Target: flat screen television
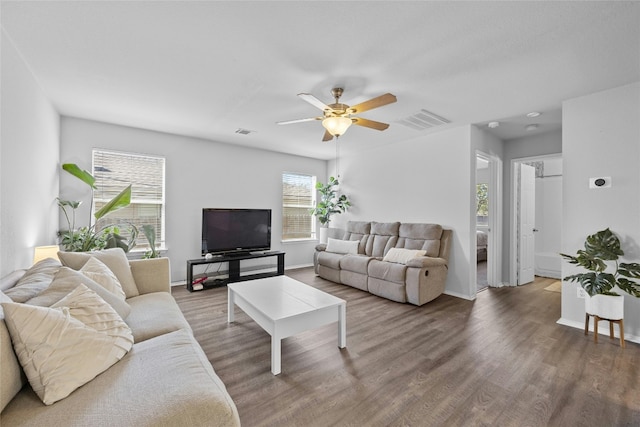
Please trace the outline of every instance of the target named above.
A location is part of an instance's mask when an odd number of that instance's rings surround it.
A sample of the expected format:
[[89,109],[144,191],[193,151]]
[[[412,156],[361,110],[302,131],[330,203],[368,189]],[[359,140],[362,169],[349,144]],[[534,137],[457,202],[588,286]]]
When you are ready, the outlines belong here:
[[202,255],[210,254],[225,254],[244,253],[254,251],[271,250],[271,209],[234,209],[204,208],[202,216]]

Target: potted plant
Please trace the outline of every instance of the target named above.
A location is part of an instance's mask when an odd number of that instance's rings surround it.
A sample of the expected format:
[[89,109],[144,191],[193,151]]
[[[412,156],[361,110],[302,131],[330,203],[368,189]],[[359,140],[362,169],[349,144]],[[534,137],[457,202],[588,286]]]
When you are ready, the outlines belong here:
[[344,213],[351,205],[346,195],[338,195],[338,189],[339,181],[334,177],[330,177],[328,183],[324,184],[317,182],[315,187],[321,196],[315,207],[310,209],[310,213],[318,218],[321,224],[320,233],[320,243],[326,243],[327,239],[327,232],[332,215],[337,214]]
[[[587,272],[567,276],[563,280],[579,283],[588,295],[585,299],[585,306],[587,315],[594,315],[601,319],[614,320],[621,320],[624,316],[624,296],[615,292],[614,287],[636,297],[640,297],[640,284],[632,279],[640,279],[640,263],[619,263],[619,258],[624,255],[619,238],[608,228],[587,237],[584,245],[584,249],[578,250],[576,256],[560,254],[568,262],[585,268]],[[614,267],[612,272],[608,271],[609,267]]]
[[[129,232],[129,238],[124,238],[120,233],[120,226],[108,226],[98,230],[94,221],[93,225],[76,229],[75,218],[75,212],[82,202],[76,201],[69,201],[58,198],[58,206],[62,209],[68,226],[67,230],[62,230],[58,233],[61,239],[61,245],[65,251],[82,252],[94,250],[99,250],[112,247],[120,247],[127,252],[134,246],[138,233],[137,228],[132,224],[128,224]],[[131,196],[131,184],[93,214],[96,222],[109,214],[130,204]],[[66,171],[88,185],[95,190],[95,179],[90,173],[74,164],[66,163],[61,166]],[[71,209],[71,217],[67,210]]]

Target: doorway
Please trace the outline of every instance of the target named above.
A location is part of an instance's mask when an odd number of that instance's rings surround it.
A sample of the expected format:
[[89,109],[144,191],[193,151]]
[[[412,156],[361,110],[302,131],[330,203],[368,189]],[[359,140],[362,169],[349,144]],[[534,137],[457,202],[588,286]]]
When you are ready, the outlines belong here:
[[561,278],[561,258],[559,254],[561,250],[562,196],[562,159],[560,155],[552,155],[529,158],[517,159],[512,160],[512,206],[510,254],[510,283],[517,286],[531,283],[535,276],[555,278]]
[[501,209],[501,179],[502,163],[499,158],[483,152],[476,151],[476,212],[475,221],[476,245],[475,249],[476,255],[476,292],[480,291],[492,286],[500,286],[501,278]]

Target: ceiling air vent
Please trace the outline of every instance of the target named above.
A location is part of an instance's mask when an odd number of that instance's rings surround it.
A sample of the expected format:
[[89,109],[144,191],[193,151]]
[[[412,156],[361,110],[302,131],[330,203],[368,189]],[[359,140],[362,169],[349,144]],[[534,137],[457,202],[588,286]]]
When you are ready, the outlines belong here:
[[446,119],[428,111],[424,109],[422,109],[417,113],[404,119],[399,120],[398,123],[399,123],[416,130],[424,130],[440,125],[450,123],[450,121]]
[[242,128],[238,128],[235,132],[235,133],[243,135],[247,135],[254,132],[250,130]]

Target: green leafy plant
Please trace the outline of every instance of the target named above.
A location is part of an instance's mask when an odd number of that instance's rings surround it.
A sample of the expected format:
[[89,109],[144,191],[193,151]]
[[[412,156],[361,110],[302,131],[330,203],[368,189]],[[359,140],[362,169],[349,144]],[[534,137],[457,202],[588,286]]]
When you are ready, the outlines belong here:
[[[591,297],[598,294],[607,295],[619,295],[612,290],[615,286],[634,297],[640,297],[640,284],[632,279],[640,279],[640,263],[618,263],[619,258],[624,255],[619,238],[608,228],[591,235],[587,236],[583,250],[578,250],[576,256],[560,254],[568,262],[585,268],[589,272],[567,276],[563,280],[578,282]],[[613,273],[606,272],[611,263],[615,266]]]
[[142,258],[146,259],[155,258],[161,257],[159,253],[156,249],[156,235],[155,228],[150,225],[146,224],[142,226],[143,232],[150,246],[150,250],[146,251]]
[[327,184],[323,184],[319,182],[316,183],[316,188],[321,195],[320,201],[316,203],[316,206],[310,210],[310,214],[317,216],[318,219],[323,226],[329,226],[331,215],[344,213],[351,205],[346,195],[338,195],[337,188],[339,181],[331,176]]
[[[129,205],[131,200],[131,185],[129,185],[94,214],[95,221],[89,221],[92,225],[76,229],[76,210],[82,202],[57,199],[58,205],[63,212],[67,222],[68,228],[59,232],[62,247],[67,251],[80,252],[103,249],[113,247],[120,247],[127,252],[134,246],[138,233],[137,228],[132,224],[128,224],[130,238],[126,239],[120,234],[120,226],[108,226],[100,229],[96,229],[97,221],[111,213]],[[69,173],[88,185],[92,190],[96,189],[95,179],[90,173],[74,164],[67,163],[62,165],[62,169]]]

